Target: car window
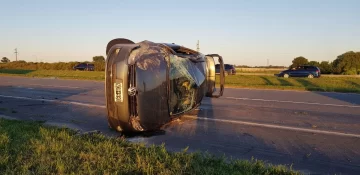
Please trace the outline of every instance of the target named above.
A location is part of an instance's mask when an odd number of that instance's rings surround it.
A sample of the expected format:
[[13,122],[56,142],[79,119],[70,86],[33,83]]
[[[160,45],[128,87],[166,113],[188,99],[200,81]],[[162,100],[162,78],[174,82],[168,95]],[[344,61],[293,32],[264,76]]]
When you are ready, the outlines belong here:
[[304,70],[305,69],[304,66],[300,66],[296,69],[299,70]]

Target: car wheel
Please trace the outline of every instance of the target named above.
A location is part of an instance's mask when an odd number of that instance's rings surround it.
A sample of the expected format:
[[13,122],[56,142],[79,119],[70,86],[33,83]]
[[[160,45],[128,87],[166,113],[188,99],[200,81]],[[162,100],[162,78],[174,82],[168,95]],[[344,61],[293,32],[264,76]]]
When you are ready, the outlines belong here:
[[283,77],[285,78],[289,78],[289,74],[284,74]]
[[310,75],[309,73],[308,78],[314,78],[314,77],[311,73]]

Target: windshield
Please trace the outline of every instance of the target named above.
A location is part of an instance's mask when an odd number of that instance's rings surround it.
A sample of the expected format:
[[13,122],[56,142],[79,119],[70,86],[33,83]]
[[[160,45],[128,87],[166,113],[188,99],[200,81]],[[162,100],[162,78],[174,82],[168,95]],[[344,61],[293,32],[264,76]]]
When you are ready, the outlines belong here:
[[172,114],[176,114],[180,113],[185,112],[193,108],[196,104],[197,90],[204,84],[205,80],[205,66],[206,66],[204,62],[200,62],[194,63],[188,59],[184,58],[174,55],[170,56],[170,77],[169,75],[170,81],[170,110]]

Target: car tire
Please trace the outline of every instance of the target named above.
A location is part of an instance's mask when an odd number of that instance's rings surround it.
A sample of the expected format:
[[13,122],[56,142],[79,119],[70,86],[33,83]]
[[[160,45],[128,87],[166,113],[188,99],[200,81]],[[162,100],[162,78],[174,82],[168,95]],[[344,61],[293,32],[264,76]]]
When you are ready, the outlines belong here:
[[285,78],[289,78],[289,74],[284,74],[283,77]]
[[310,78],[314,78],[315,77],[311,74],[310,74],[306,77]]

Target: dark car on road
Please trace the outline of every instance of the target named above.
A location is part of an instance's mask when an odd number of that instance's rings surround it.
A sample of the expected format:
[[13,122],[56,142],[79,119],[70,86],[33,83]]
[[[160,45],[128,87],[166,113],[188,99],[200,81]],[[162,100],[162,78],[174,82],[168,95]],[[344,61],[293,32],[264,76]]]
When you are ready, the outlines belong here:
[[[225,70],[225,75],[234,75],[236,74],[236,70],[234,65],[226,64],[224,64]],[[215,66],[216,74],[219,74],[220,72],[220,64],[216,64]]]
[[73,70],[77,70],[88,71],[94,71],[94,64],[86,63],[81,63],[73,67]]
[[321,76],[321,72],[319,68],[315,66],[303,65],[305,66],[299,66],[295,68],[290,68],[292,69],[285,70],[281,72],[276,76],[281,77],[287,78],[290,77],[303,77],[314,78],[318,78]]

